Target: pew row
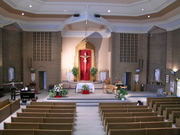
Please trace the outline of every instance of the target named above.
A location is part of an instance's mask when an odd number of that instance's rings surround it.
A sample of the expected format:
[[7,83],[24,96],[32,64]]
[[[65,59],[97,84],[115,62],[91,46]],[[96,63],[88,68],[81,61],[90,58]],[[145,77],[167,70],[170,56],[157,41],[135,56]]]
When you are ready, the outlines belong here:
[[172,122],[166,121],[168,122],[162,121],[155,121],[153,122],[138,122],[122,123],[107,123],[106,128],[106,133],[108,133],[110,129],[132,129],[147,128],[152,128],[167,127],[172,127]]
[[148,108],[148,106],[142,105],[139,106],[135,105],[101,105],[100,107],[99,105],[98,111],[99,109],[99,113],[102,109],[106,109],[119,108]]
[[76,107],[76,103],[74,102],[35,102],[33,101],[29,103],[32,105],[75,105]]
[[180,116],[180,111],[173,111],[171,112],[173,113],[169,114],[169,121],[172,121],[174,124],[176,122],[176,118],[179,118]]
[[4,129],[39,129],[54,130],[74,130],[74,124],[72,123],[26,123],[22,122],[22,123],[19,122],[15,123],[17,122],[10,123],[4,122]]
[[4,130],[0,130],[0,135],[14,135],[12,134],[19,135],[73,135],[73,131],[71,130],[48,130],[42,129],[44,130],[40,129],[2,129]]
[[160,99],[164,100],[165,98],[165,100],[168,99],[168,100],[171,99],[179,99],[179,97],[147,97],[146,103],[148,107],[149,106],[151,101],[153,100]]
[[39,112],[17,112],[17,117],[74,117],[75,119],[75,113],[53,113]]
[[26,105],[26,108],[42,108],[55,109],[76,109],[76,106],[74,105]]
[[34,108],[22,108],[22,112],[42,112],[55,113],[76,113],[76,110],[74,109],[54,109],[40,108],[42,109]]
[[103,123],[104,127],[106,127],[106,124],[109,123],[113,123],[128,122],[140,122],[155,121],[164,121],[164,117],[162,116],[136,116],[132,117],[105,117]]
[[168,107],[169,108],[174,108],[178,107],[179,109],[180,105],[180,104],[163,104],[162,106],[161,104],[159,108],[158,106],[158,115],[162,115],[164,110]]
[[100,101],[99,106],[104,105],[137,105],[137,102],[101,102]]
[[139,116],[157,116],[157,113],[155,112],[108,112],[106,113],[104,112],[101,117],[101,118],[103,121],[105,117],[115,117],[113,116],[118,117],[124,117]]
[[180,101],[174,101],[170,102],[155,102],[155,104],[153,104],[153,111],[158,111],[158,108],[161,106],[159,105],[170,104],[168,105],[173,104],[180,104]]
[[180,128],[173,128],[169,127],[171,128],[165,127],[167,128],[146,128],[142,129],[144,128],[136,129],[110,129],[108,133],[108,135],[179,135],[180,133]]
[[153,105],[157,102],[180,102],[180,97],[176,97],[175,99],[175,97],[172,99],[152,99],[149,103],[149,108],[153,108]]
[[74,118],[72,117],[73,118],[69,117],[65,117],[61,118],[55,117],[11,117],[11,122],[18,122],[33,123],[74,123]]
[[168,119],[169,118],[169,114],[171,114],[173,110],[174,111],[180,111],[180,106],[179,108],[175,107],[177,108],[167,108],[169,107],[165,108],[165,110],[163,110],[163,115],[165,119]]

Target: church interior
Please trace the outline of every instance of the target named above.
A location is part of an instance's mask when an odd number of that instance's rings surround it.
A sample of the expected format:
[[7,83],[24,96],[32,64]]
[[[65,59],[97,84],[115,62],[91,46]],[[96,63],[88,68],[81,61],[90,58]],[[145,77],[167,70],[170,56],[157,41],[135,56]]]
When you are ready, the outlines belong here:
[[[96,134],[99,135],[115,135],[120,133],[123,135],[130,134],[147,135],[149,134],[154,135],[163,131],[160,129],[150,129],[155,125],[160,125],[160,123],[143,123],[146,129],[133,131],[134,128],[127,130],[128,125],[120,129],[115,125],[107,124],[109,117],[115,117],[109,115],[106,122],[103,110],[100,105],[109,102],[109,104],[104,104],[110,111],[120,106],[133,106],[130,110],[134,107],[140,111],[145,107],[154,113],[157,113],[158,118],[155,118],[156,114],[150,114],[142,116],[139,113],[132,116],[141,117],[150,116],[157,120],[158,119],[167,123],[163,133],[166,135],[176,135],[180,134],[180,113],[177,106],[173,104],[176,109],[172,116],[158,112],[158,106],[156,109],[156,98],[162,102],[165,100],[178,105],[180,93],[180,61],[179,57],[180,43],[180,0],[110,0],[90,0],[87,1],[81,0],[2,0],[0,2],[0,103],[0,107],[8,99],[19,107],[13,110],[5,119],[1,120],[0,129],[0,134],[7,135],[11,134],[15,129],[7,129],[13,125],[4,124],[9,122],[20,112],[31,105],[33,101],[42,102],[47,102],[60,106],[72,106],[70,103],[76,103],[76,115],[73,122],[73,130],[70,132],[62,132],[61,134],[72,135]],[[68,95],[61,98],[49,98],[49,94],[52,87],[61,84],[68,91]],[[24,89],[33,90],[33,98],[26,100],[25,104],[23,103],[21,90],[26,90]],[[42,132],[37,129],[37,134],[34,130],[34,135],[47,134],[57,135],[61,131],[55,131],[55,127],[51,133],[43,124],[44,128]],[[124,89],[127,94],[125,100],[116,97],[118,89]],[[16,86],[20,93],[12,100],[11,84]],[[85,83],[90,89],[90,94],[81,94],[82,90]],[[24,134],[25,128],[23,131],[16,130],[18,135]],[[143,106],[137,105],[138,100],[143,102]],[[177,120],[169,120],[176,115]],[[43,108],[48,105],[44,104],[38,108]],[[120,117],[117,112],[110,112]],[[145,125],[152,125],[152,127],[146,127]],[[93,121],[97,127],[93,127]],[[6,113],[1,113],[0,109],[0,116]],[[68,104],[63,105],[63,101]],[[173,131],[171,127],[176,127]],[[93,132],[90,128],[94,128]],[[127,114],[120,114],[126,116]],[[31,134],[29,129],[28,133]]]

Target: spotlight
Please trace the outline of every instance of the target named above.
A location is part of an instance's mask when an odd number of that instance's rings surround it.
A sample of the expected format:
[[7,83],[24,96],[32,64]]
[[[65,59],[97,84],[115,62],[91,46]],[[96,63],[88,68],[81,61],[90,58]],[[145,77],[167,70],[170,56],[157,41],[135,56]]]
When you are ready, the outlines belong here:
[[79,17],[81,15],[79,14],[74,14],[74,17]]
[[100,15],[98,14],[94,14],[94,16],[100,18]]

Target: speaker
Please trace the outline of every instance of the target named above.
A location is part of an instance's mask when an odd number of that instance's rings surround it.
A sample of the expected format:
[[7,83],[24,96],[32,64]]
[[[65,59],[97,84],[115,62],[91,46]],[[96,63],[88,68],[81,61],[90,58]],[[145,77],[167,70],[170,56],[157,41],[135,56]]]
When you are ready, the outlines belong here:
[[79,14],[74,14],[74,17],[79,17],[81,15]]
[[98,14],[94,14],[94,16],[99,18],[101,16]]

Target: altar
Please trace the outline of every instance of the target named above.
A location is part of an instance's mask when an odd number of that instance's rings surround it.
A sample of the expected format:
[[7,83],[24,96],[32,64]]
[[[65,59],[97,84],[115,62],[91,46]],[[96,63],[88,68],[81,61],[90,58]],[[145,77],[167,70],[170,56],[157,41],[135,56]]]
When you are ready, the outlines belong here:
[[82,90],[83,89],[82,86],[86,84],[87,85],[89,86],[89,90],[93,90],[92,91],[93,94],[95,90],[94,85],[93,83],[78,83],[76,87],[76,93],[78,93],[78,90]]

